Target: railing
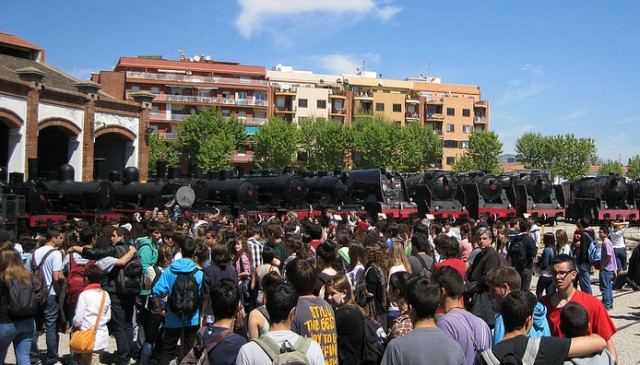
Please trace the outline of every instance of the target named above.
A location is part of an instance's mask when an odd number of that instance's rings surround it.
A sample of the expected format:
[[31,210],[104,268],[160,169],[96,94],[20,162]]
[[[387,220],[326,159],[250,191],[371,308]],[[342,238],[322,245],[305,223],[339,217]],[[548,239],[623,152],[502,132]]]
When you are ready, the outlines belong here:
[[280,113],[295,113],[296,111],[296,107],[294,106],[292,107],[277,107],[275,108],[275,112]]
[[409,111],[405,114],[406,119],[407,118],[411,118],[415,119],[419,118],[419,116],[418,112],[414,111],[413,112]]
[[406,99],[406,103],[411,104],[418,104],[420,103],[419,100],[418,100],[414,98],[410,97],[411,98]]
[[429,119],[433,119],[440,120],[444,119],[444,115],[442,114],[427,114],[426,118]]
[[262,118],[242,117],[238,117],[238,121],[239,120],[245,123],[246,125],[251,126],[261,126],[267,123],[268,119],[266,118]]
[[157,73],[127,71],[126,74],[127,78],[133,78],[164,81],[172,81],[194,83],[224,84],[233,85],[269,87],[269,82],[265,80],[260,80],[244,78],[235,78],[212,76],[184,75]]
[[166,140],[177,140],[177,134],[175,133],[158,133],[158,135]]
[[338,109],[332,109],[331,113],[333,114],[337,114],[344,115],[346,114],[346,110],[342,108]]
[[[268,107],[268,101],[256,99],[244,99],[222,98],[211,97],[178,95],[160,94],[156,94],[154,101],[159,102],[193,103],[214,104],[218,103],[226,105],[253,106]],[[127,99],[132,99],[129,92],[126,94]]]
[[485,100],[475,101],[475,106],[484,107],[488,107],[488,101]]
[[150,119],[165,120],[180,121],[185,119],[190,116],[190,114],[170,113],[168,117],[166,112],[150,112]]
[[481,123],[486,124],[488,121],[486,116],[475,116],[474,119],[474,123]]

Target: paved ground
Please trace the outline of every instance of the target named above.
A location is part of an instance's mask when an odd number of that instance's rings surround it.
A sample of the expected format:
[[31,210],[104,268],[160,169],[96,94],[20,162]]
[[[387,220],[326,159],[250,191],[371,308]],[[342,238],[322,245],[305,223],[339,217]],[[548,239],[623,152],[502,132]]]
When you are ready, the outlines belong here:
[[[619,332],[613,336],[618,353],[619,365],[625,365],[640,364],[640,354],[638,351],[638,341],[640,338],[640,291],[634,292],[629,289],[619,291],[614,291],[614,309],[610,311],[610,315]],[[109,346],[103,358],[103,363],[108,364],[113,357],[112,354],[116,350],[114,338],[110,338]],[[68,356],[69,352],[68,347],[68,335],[61,334],[60,347],[60,352],[61,356]],[[11,365],[15,364],[15,358],[13,350],[10,346],[6,362],[7,365]],[[593,290],[595,296],[600,297],[600,292],[597,285],[597,276],[592,276]],[[632,227],[627,233],[632,237],[640,237],[640,228],[636,227]],[[571,225],[560,225],[549,229],[554,231],[561,227],[567,230],[570,235],[573,231],[574,227]],[[39,348],[43,351],[46,347],[44,335],[39,338]],[[535,276],[532,283],[532,290],[535,291],[535,287],[537,283],[537,276]]]

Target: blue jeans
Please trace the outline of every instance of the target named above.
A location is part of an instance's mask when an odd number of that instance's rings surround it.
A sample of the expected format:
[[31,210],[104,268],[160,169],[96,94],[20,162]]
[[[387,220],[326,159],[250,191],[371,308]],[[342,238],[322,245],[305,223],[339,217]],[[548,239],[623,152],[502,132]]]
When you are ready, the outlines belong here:
[[599,287],[602,294],[602,301],[605,307],[609,309],[613,307],[612,284],[613,272],[609,271],[601,270],[599,272]]
[[[43,311],[45,330],[47,349],[47,364],[54,364],[59,361],[58,349],[59,345],[59,338],[57,330],[57,322],[59,310],[59,304],[55,295],[49,295],[45,307]],[[39,357],[38,349],[37,345],[38,341],[38,332],[35,332],[33,338],[32,346],[30,355],[32,360],[36,361]]]
[[132,350],[134,346],[133,331],[133,322],[135,298],[131,297],[122,296],[110,293],[111,303],[111,319],[109,325],[110,333],[114,336],[118,353],[115,362],[118,365],[128,365],[131,358]]
[[[614,252],[616,261],[617,262],[618,272],[627,270],[627,253],[626,248],[614,248]],[[638,288],[637,284],[632,281],[628,275],[620,276],[622,275],[617,275],[615,281],[614,288],[621,289],[627,283],[632,289],[637,290]]]
[[590,277],[591,264],[587,262],[588,263],[582,263],[578,264],[578,280],[580,289],[584,292],[592,295],[592,291]]
[[35,331],[35,322],[33,318],[29,318],[13,322],[14,323],[0,323],[0,363],[4,364],[9,345],[13,343],[17,365],[26,365],[30,364],[30,353],[31,345]]

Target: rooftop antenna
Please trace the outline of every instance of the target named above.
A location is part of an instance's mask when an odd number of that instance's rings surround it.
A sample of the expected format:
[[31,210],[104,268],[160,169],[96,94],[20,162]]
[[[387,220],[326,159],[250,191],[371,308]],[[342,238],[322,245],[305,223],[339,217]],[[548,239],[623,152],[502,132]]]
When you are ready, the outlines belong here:
[[180,56],[180,60],[182,60],[186,59],[186,57],[184,51],[181,49],[179,49],[178,52]]

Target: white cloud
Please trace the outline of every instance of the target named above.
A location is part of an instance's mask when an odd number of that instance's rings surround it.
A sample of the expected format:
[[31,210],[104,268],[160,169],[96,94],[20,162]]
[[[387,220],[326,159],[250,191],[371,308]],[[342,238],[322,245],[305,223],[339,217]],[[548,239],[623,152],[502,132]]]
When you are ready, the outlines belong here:
[[372,70],[375,66],[379,65],[380,54],[367,53],[360,55],[332,54],[328,55],[321,55],[312,57],[314,63],[319,64],[321,69],[329,73],[336,74],[355,74],[357,70],[362,68],[362,61],[365,60],[365,66],[366,70]]
[[570,114],[562,116],[558,118],[558,121],[568,121],[572,120],[579,119],[588,115],[587,111],[583,110],[576,110]]
[[237,29],[244,37],[249,38],[253,35],[267,30],[271,27],[289,26],[298,21],[304,22],[306,17],[298,17],[304,15],[312,15],[316,18],[324,16],[328,19],[340,15],[349,16],[352,21],[371,14],[385,22],[403,9],[392,5],[379,6],[372,0],[325,0],[321,1],[313,0],[238,0],[241,11],[235,22]]
[[549,82],[544,79],[544,70],[541,65],[525,64],[520,69],[524,75],[520,74],[518,76],[507,81],[507,85],[503,94],[495,104],[496,107],[517,104],[537,95],[544,93],[553,87],[553,82]]

